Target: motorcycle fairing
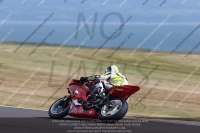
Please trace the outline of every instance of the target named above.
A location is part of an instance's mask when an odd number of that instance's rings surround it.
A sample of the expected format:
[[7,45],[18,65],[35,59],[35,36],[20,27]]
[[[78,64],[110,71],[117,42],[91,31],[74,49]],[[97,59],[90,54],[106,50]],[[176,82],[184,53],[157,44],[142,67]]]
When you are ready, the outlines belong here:
[[73,98],[72,101],[72,105],[71,103],[70,109],[68,115],[76,117],[86,118],[90,118],[97,119],[97,115],[95,110],[92,108],[91,108],[88,110],[84,110],[82,105],[75,105],[73,101],[77,99]]

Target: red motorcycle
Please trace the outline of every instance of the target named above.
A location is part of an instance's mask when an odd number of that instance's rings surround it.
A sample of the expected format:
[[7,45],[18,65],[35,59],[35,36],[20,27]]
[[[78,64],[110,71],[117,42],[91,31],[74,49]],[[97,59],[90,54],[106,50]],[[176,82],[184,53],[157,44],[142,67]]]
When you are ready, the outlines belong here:
[[101,100],[98,96],[98,94],[93,93],[96,92],[91,90],[90,86],[95,84],[94,81],[88,81],[85,83],[81,83],[80,80],[72,80],[69,85],[67,89],[70,95],[57,100],[53,103],[49,109],[49,114],[50,118],[57,119],[63,118],[67,115],[75,117],[86,118],[91,118],[103,120],[119,120],[123,118],[127,112],[128,110],[128,104],[126,100],[133,94],[139,90],[140,90],[140,87],[136,86],[129,85],[119,86],[115,86],[107,90],[105,90],[105,97]]

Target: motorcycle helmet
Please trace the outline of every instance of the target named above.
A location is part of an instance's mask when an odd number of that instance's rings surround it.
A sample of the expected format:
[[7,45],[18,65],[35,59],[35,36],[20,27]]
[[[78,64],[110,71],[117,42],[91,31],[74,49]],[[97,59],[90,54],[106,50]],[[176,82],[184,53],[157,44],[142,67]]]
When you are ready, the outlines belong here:
[[113,72],[118,73],[118,69],[117,66],[113,65],[112,65],[108,67],[107,67],[105,71],[105,73]]

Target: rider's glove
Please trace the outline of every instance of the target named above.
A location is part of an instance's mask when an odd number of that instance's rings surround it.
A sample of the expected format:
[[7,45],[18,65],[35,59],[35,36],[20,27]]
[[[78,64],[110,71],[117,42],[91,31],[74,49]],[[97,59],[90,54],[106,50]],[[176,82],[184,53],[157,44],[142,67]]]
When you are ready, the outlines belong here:
[[80,81],[82,84],[88,81],[88,78],[86,77],[82,77],[81,76]]
[[98,78],[97,78],[94,80],[95,84],[100,83],[100,79]]

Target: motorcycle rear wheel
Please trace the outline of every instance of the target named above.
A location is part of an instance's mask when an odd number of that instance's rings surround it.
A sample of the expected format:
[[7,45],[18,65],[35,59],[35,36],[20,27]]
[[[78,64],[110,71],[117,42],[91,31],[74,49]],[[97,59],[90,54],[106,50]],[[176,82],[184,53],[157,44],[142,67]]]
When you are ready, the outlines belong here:
[[126,100],[119,98],[114,98],[116,99],[112,99],[110,100],[113,105],[113,107],[111,108],[107,107],[107,105],[104,105],[98,112],[98,118],[101,120],[119,120],[123,118],[127,112],[128,110],[128,102],[127,104]]

